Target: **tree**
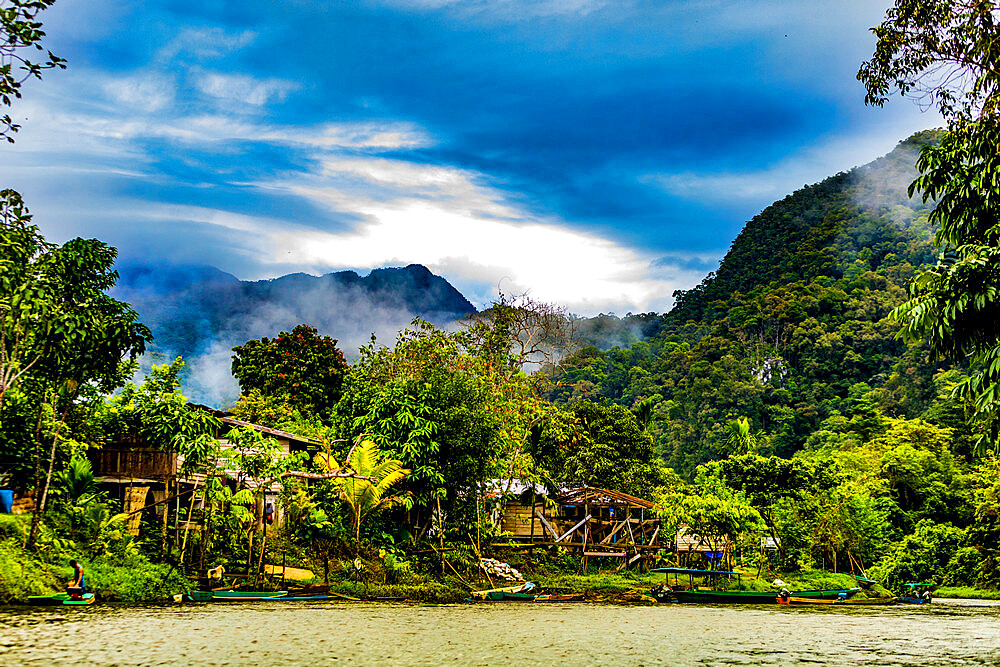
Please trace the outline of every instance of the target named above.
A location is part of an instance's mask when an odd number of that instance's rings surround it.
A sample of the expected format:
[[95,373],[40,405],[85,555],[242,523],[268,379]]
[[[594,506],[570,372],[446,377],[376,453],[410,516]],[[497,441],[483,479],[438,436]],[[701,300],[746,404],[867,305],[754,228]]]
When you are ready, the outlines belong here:
[[[38,18],[41,12],[54,4],[55,0],[1,0],[0,5],[0,102],[6,106],[11,106],[13,100],[22,97],[21,88],[29,78],[41,78],[42,71],[58,67],[64,70],[67,62],[48,51],[46,60],[40,62],[31,61],[22,54],[27,50],[43,50],[41,41],[45,34],[41,29],[42,25]],[[18,131],[19,125],[15,124],[8,113],[0,118],[0,136],[13,144],[13,134]]]
[[633,414],[626,408],[616,405],[603,405],[587,401],[579,401],[570,408],[566,419],[550,421],[542,432],[542,438],[552,441],[538,457],[539,461],[550,470],[554,482],[592,486],[622,491],[637,496],[648,496],[652,489],[663,481],[652,437],[641,426]]
[[300,410],[325,413],[339,400],[344,376],[347,370],[347,364],[336,340],[326,336],[320,336],[315,328],[301,323],[290,332],[281,332],[272,340],[266,337],[249,341],[233,349],[232,371],[245,395],[255,390],[267,397],[277,398]]
[[374,342],[362,348],[360,358],[348,373],[342,398],[335,411],[335,424],[340,437],[352,440],[363,434],[377,444],[383,453],[400,461],[410,472],[404,484],[414,494],[415,520],[429,522],[432,509],[440,500],[453,520],[467,521],[470,526],[476,521],[480,486],[485,480],[501,476],[501,457],[509,424],[504,422],[502,409],[510,406],[498,398],[490,376],[483,371],[482,361],[467,353],[461,335],[444,332],[427,323],[416,322],[414,327],[401,332],[393,348],[379,347]]
[[857,76],[867,89],[866,104],[882,106],[893,91],[937,107],[950,123],[959,124],[981,117],[996,115],[1000,91],[1000,51],[996,46],[1000,21],[1000,9],[993,0],[896,0],[895,5],[888,10],[884,22],[872,30],[878,41],[872,58],[862,64]]
[[[30,541],[34,539],[44,511],[59,442],[65,435],[64,424],[81,391],[92,390],[109,392],[125,383],[128,366],[123,360],[134,361],[152,337],[148,329],[137,321],[138,315],[130,306],[107,295],[119,276],[113,268],[117,250],[97,240],[73,239],[60,246],[47,243],[33,225],[20,197],[8,190],[0,200],[0,296],[0,411],[13,387],[28,395],[37,412],[33,460],[36,507]],[[44,459],[41,436],[44,429],[51,441]],[[47,421],[52,427],[41,428]]]
[[973,400],[983,436],[978,444],[995,448],[1000,440],[1000,277],[1000,117],[1000,10],[992,0],[896,0],[882,24],[872,30],[879,39],[872,59],[863,64],[857,76],[867,88],[866,103],[883,106],[892,90],[936,106],[948,123],[948,131],[938,146],[924,147],[917,164],[920,175],[910,187],[910,194],[919,192],[925,201],[936,202],[929,220],[939,227],[936,238],[941,253],[935,266],[917,276],[911,286],[911,298],[894,311],[894,317],[904,325],[904,333],[911,338],[927,337],[933,351],[941,356],[968,358],[977,372],[957,386],[956,395]]
[[728,427],[728,434],[725,444],[728,453],[741,455],[756,454],[761,433],[752,433],[751,426],[749,420],[745,417],[740,417],[729,422]]
[[376,443],[366,439],[355,445],[348,454],[343,465],[339,465],[328,453],[318,453],[313,460],[320,468],[329,472],[349,469],[361,476],[356,478],[337,478],[334,482],[340,498],[349,511],[351,518],[351,528],[356,542],[360,540],[360,530],[362,522],[367,516],[376,514],[396,506],[408,506],[413,500],[408,494],[394,495],[389,493],[389,489],[395,485],[409,474],[409,470],[403,469],[401,461],[384,456]]

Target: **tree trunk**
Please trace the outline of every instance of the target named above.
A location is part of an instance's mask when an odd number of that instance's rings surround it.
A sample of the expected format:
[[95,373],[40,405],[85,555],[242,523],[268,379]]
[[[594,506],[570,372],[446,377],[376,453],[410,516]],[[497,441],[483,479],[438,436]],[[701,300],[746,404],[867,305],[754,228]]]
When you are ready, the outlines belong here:
[[189,505],[189,510],[185,526],[180,552],[179,562],[183,565],[187,541],[193,514],[193,507],[195,500],[197,489],[197,482],[195,482],[194,487],[191,492],[191,499]]
[[59,423],[57,424],[50,449],[47,471],[40,495],[36,500],[36,510],[32,518],[32,523],[30,533],[27,544],[29,548],[33,548],[41,521],[45,513],[48,489],[50,485],[54,466],[54,461],[60,432],[64,424],[70,408],[72,404],[72,399],[69,399],[64,409]]

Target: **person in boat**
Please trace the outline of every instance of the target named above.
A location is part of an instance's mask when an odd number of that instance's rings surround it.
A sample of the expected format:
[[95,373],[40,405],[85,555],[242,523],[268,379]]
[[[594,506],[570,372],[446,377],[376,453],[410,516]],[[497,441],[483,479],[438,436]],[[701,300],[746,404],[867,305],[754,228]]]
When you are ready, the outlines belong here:
[[77,561],[71,559],[70,565],[73,569],[73,579],[69,582],[67,590],[71,597],[78,600],[85,592],[85,576],[83,568]]

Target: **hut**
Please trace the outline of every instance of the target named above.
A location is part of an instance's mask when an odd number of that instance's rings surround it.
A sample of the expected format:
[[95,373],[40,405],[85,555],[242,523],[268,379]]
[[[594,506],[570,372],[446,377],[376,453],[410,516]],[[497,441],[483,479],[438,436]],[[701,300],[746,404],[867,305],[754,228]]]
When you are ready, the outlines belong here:
[[619,561],[618,569],[650,560],[663,546],[657,542],[660,532],[660,521],[653,510],[655,503],[618,491],[589,487],[565,488],[553,498],[533,487],[521,485],[525,488],[504,506],[500,527],[514,539],[532,545],[565,548],[583,556],[585,564],[591,559]]
[[688,526],[680,525],[675,537],[675,546],[678,564],[683,563],[689,566],[698,567],[703,566],[707,569],[722,569],[722,565],[731,553],[732,547],[731,541],[727,535],[701,535],[694,533]]
[[[151,506],[166,527],[171,501],[175,512],[180,509],[180,495],[190,495],[190,491],[205,484],[204,474],[179,474],[184,460],[177,453],[150,446],[134,433],[111,445],[90,449],[88,453],[95,479],[113,496],[121,500],[124,513],[130,514],[129,533],[137,534],[141,515],[136,511]],[[212,411],[224,424],[217,437],[221,449],[232,447],[225,436],[231,428],[250,428],[276,439],[285,455],[292,452],[318,449],[322,443],[314,439],[233,418],[227,413],[200,406],[194,406]],[[264,495],[262,513],[269,503],[273,510],[273,521],[280,524],[282,517],[277,497],[281,489],[274,484]],[[234,486],[240,477],[240,471],[226,471]],[[192,509],[201,509],[200,503],[195,502]],[[198,526],[191,525],[187,528],[198,530]]]

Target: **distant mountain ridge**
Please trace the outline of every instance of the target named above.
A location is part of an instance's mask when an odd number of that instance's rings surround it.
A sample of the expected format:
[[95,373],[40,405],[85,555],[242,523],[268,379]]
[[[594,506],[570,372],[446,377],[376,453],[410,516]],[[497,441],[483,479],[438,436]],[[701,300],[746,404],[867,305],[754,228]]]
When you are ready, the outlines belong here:
[[363,277],[351,270],[316,276],[298,272],[269,280],[243,281],[214,267],[202,265],[152,265],[133,263],[119,266],[120,280],[111,294],[133,305],[155,337],[149,360],[159,362],[183,355],[189,366],[184,389],[193,400],[219,405],[235,399],[235,382],[227,375],[231,348],[250,339],[274,335],[303,323],[316,327],[320,333],[337,339],[349,359],[373,332],[382,337],[391,336],[418,317],[442,326],[477,312],[474,306],[450,283],[418,263],[398,268],[378,268]]
[[929,220],[931,205],[908,195],[907,187],[917,175],[914,164],[921,149],[939,140],[940,131],[918,132],[878,160],[802,188],[767,207],[745,225],[718,268],[693,289],[675,293],[676,305],[667,315],[593,318],[586,332],[590,345],[569,356],[551,378],[547,398],[562,404],[585,398],[633,407],[650,397],[656,402],[651,427],[666,463],[684,475],[693,476],[699,464],[727,454],[730,422],[746,417],[752,433],[761,432],[758,452],[788,457],[805,447],[822,447],[822,438],[850,423],[856,428],[874,413],[923,420],[949,428],[963,428],[954,410],[934,412],[933,403],[948,391],[949,374],[959,369],[947,362],[928,358],[925,347],[899,338],[900,325],[889,314],[906,299],[909,280],[935,260],[934,229]]

